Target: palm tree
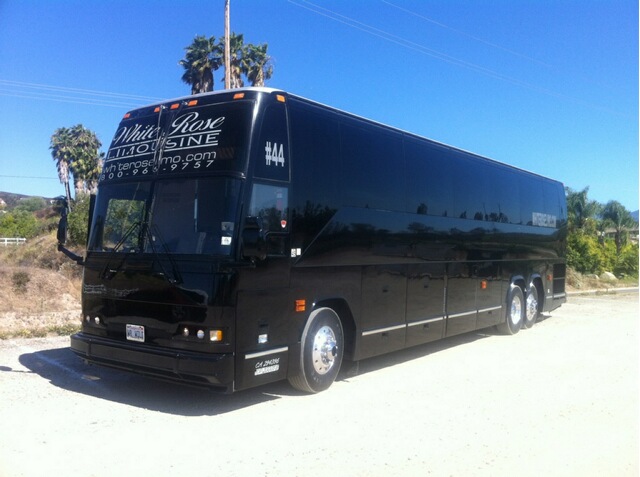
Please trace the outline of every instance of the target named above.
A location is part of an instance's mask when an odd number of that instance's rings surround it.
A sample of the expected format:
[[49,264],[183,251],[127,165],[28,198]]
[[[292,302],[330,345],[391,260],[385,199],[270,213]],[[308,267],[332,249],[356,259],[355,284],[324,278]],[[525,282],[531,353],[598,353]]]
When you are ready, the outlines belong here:
[[50,148],[53,159],[56,163],[60,183],[64,185],[67,204],[71,205],[71,196],[69,184],[70,165],[72,158],[73,141],[70,129],[62,127],[64,128],[58,128],[51,137]]
[[569,223],[572,229],[584,229],[588,222],[597,214],[599,206],[597,202],[588,200],[588,187],[579,192],[574,191],[570,188],[566,187],[566,192],[567,208]]
[[[243,34],[238,34],[232,33],[229,40],[230,58],[230,88],[239,88],[244,86],[244,82],[242,78],[243,74],[247,74],[249,64],[248,61],[248,48],[244,45]],[[222,52],[224,50],[224,39],[222,39],[220,43]]]
[[203,35],[197,35],[194,39],[193,43],[185,48],[186,52],[185,58],[178,63],[184,67],[185,71],[182,77],[183,81],[191,86],[191,94],[195,94],[213,91],[214,87],[214,81],[213,72],[221,67],[223,56],[220,49],[220,44],[217,44],[214,36],[208,38]]
[[73,142],[73,146],[72,159],[70,163],[70,169],[74,178],[75,192],[77,198],[78,194],[95,192],[98,178],[102,168],[102,159],[103,155],[98,151],[102,144],[101,143],[94,132],[79,124],[70,129]]
[[271,58],[267,53],[268,46],[266,43],[262,45],[248,45],[248,53],[249,65],[247,73],[247,77],[251,83],[252,86],[265,86],[265,81],[271,78],[273,73],[273,66],[271,62]]
[[86,193],[95,193],[98,177],[101,171],[103,154],[98,152],[101,143],[94,132],[79,124],[70,128],[58,128],[51,137],[50,147],[52,156],[56,164],[60,181],[65,187],[65,194],[68,206],[71,207],[70,174],[74,180],[75,195]]
[[636,224],[629,211],[620,203],[614,200],[612,200],[605,205],[601,216],[606,223],[615,230],[614,235],[614,239],[616,246],[617,255],[619,256],[622,248],[626,241],[628,230],[634,227]]

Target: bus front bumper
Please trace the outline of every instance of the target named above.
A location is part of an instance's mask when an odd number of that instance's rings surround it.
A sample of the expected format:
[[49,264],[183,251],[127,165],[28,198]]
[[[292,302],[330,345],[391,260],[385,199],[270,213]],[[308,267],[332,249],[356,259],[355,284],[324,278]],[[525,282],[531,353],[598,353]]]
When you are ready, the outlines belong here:
[[211,388],[226,392],[234,392],[234,357],[233,353],[219,354],[207,354],[152,346],[139,343],[129,343],[87,334],[81,332],[71,336],[71,350],[87,362],[130,371],[157,378]]

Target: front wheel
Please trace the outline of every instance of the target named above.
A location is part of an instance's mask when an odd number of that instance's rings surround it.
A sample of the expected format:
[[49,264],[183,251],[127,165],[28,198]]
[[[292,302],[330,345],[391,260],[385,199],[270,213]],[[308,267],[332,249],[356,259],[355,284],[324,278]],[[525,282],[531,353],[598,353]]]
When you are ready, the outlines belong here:
[[511,285],[507,298],[506,320],[502,324],[498,325],[498,329],[501,333],[511,335],[518,333],[522,326],[523,326],[525,305],[524,296],[521,288],[516,285]]
[[304,392],[316,393],[325,390],[334,382],[340,369],[343,356],[344,338],[342,326],[338,315],[331,308],[319,308],[311,313],[302,335],[300,357],[297,372],[288,379],[293,387]]

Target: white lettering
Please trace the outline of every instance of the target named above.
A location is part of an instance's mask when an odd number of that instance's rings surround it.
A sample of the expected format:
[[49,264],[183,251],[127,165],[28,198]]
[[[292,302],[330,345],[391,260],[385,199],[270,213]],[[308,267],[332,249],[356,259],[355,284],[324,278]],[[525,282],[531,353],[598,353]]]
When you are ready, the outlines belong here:
[[183,115],[175,119],[172,124],[172,128],[168,136],[173,136],[181,134],[188,134],[196,132],[212,131],[219,127],[224,123],[225,117],[223,116],[215,119],[211,118],[204,120],[199,118],[199,113],[194,111]]

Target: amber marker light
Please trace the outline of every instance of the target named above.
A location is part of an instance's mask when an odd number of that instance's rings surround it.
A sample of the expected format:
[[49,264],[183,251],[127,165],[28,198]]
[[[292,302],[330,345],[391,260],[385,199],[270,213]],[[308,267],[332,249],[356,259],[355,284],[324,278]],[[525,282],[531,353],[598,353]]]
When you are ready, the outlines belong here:
[[218,342],[222,341],[223,335],[222,330],[210,330],[209,333],[209,338],[210,342]]
[[306,311],[306,299],[298,299],[300,300],[295,300],[295,311],[298,312],[302,312]]
[[481,288],[482,290],[486,290],[488,286],[488,282],[486,280],[482,280],[481,283]]
[[154,109],[154,113],[159,113],[161,109],[159,106]]
[[123,119],[127,119],[130,118],[131,114],[130,112],[129,112],[125,114],[123,118]]
[[234,93],[233,99],[235,100],[239,99],[243,99],[245,95],[245,93],[236,93],[235,95]]
[[180,105],[180,103],[175,103],[171,105],[170,108],[172,110],[178,109]]
[[283,95],[277,94],[279,95],[276,95],[277,102],[278,101],[284,103],[285,101],[285,96]]
[[194,106],[198,104],[198,100],[191,100],[187,103],[187,107],[188,105],[189,107]]

